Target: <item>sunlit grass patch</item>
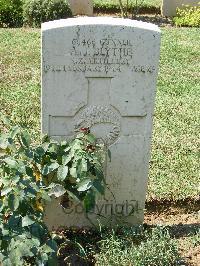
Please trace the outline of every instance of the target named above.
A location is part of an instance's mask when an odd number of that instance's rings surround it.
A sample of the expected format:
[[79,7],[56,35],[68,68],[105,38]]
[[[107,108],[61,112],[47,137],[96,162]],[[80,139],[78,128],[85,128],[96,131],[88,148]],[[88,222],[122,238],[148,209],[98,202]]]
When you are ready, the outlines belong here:
[[113,265],[127,265],[142,266],[157,265],[161,266],[170,265],[177,265],[180,258],[178,251],[178,248],[176,240],[172,239],[167,231],[160,228],[155,228],[149,233],[146,232],[141,235],[131,235],[131,230],[129,230],[128,236],[124,235],[120,237],[114,234],[100,241],[100,252],[97,256],[97,260],[96,265],[102,266]]

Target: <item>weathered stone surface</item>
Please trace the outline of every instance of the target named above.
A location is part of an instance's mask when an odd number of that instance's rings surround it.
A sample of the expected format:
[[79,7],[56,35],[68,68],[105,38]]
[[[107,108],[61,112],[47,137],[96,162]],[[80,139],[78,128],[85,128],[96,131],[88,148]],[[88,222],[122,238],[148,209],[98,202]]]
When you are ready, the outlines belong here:
[[92,16],[93,14],[93,1],[91,0],[68,0],[71,10],[73,15],[83,15]]
[[[152,130],[152,119],[154,106],[156,82],[160,44],[160,31],[156,25],[135,21],[102,17],[104,18],[81,18],[62,20],[42,24],[42,132],[47,133],[54,138],[68,138],[74,135],[77,128],[89,126],[97,136],[104,139],[112,152],[112,160],[106,163],[105,170],[108,187],[105,198],[99,198],[95,211],[100,216],[93,213],[88,216],[94,221],[99,220],[103,223],[112,221],[116,223],[124,222],[132,224],[143,223],[143,210],[145,205],[150,149],[150,142]],[[91,224],[84,216],[81,206],[75,204],[69,209],[62,210],[57,201],[47,207],[47,222],[49,227],[68,226],[86,226]]]
[[161,12],[162,16],[171,17],[176,15],[176,9],[179,8],[183,8],[183,5],[196,6],[198,5],[199,1],[200,0],[164,0],[162,1]]

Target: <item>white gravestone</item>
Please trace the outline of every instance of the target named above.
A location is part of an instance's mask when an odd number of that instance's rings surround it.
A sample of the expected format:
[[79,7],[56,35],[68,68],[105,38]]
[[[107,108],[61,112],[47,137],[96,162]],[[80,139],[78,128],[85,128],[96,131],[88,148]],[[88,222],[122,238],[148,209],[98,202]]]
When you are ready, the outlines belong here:
[[176,14],[177,8],[184,9],[186,5],[187,6],[198,6],[199,0],[164,0],[162,1],[161,12],[162,16],[166,16],[168,17],[172,16],[176,16]]
[[91,0],[68,0],[69,2],[70,7],[73,15],[83,15],[92,16],[93,14],[93,1]]
[[[102,224],[111,222],[118,223],[138,224],[143,222],[143,213],[147,188],[148,168],[150,153],[150,143],[152,131],[152,119],[154,107],[156,81],[158,68],[160,44],[160,31],[156,25],[124,19],[101,17],[103,18],[76,18],[43,23],[42,28],[42,132],[47,134],[56,139],[71,138],[77,129],[83,127],[90,127],[92,132],[98,137],[103,139],[111,151],[112,157],[111,162],[107,160],[105,172],[108,186],[105,197],[100,197],[93,213],[88,214],[93,222],[99,219]],[[56,200],[46,208],[46,219],[49,227],[70,226],[91,226],[90,222],[85,217],[81,205],[76,203],[72,204],[71,208],[63,210]]]

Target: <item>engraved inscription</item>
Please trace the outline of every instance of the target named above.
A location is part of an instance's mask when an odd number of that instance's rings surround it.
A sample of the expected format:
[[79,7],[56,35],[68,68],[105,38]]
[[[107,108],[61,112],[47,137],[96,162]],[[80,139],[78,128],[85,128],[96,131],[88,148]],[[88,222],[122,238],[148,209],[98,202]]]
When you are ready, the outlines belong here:
[[113,72],[111,73],[119,72],[117,73],[121,72],[121,66],[118,64],[114,65],[110,64],[106,64],[107,61],[103,62],[105,63],[99,64],[85,64],[67,65],[54,65],[44,64],[44,66],[43,68],[45,73],[50,72],[48,71],[59,72],[66,72],[70,71],[75,72],[93,72],[104,73]]
[[[73,39],[72,42],[72,46],[71,55],[75,58],[74,63],[77,60],[78,63],[83,62],[95,62],[95,59],[103,59],[107,58],[110,62],[112,64],[120,64],[120,63],[124,64],[124,59],[127,59],[126,64],[129,64],[129,60],[133,57],[133,46],[130,41],[131,40],[117,40],[106,38],[108,39],[103,39],[98,41],[94,40],[89,40],[91,39],[85,40],[85,39],[81,41],[77,39]],[[99,63],[102,61],[98,60],[96,61]],[[119,60],[123,60],[122,62]]]
[[45,61],[44,66],[44,72],[53,71],[58,71],[89,72],[106,72],[104,73],[113,72],[121,72],[121,66],[129,66],[133,57],[134,51],[133,45],[130,40],[126,40],[114,39],[109,37],[102,39],[98,40],[94,39],[85,39],[80,37],[79,39],[72,39],[71,44],[71,48],[69,52],[69,60],[66,64],[60,65],[49,65]]
[[110,38],[107,38],[98,40],[92,39],[72,39],[72,48],[70,53],[72,60],[69,68],[73,71],[81,71],[83,72],[88,71],[107,72],[111,71],[116,72],[121,72],[121,66],[125,65],[129,66],[134,53],[133,46],[130,40],[122,40]]
[[60,71],[69,72],[82,72],[113,73],[118,73],[122,71],[122,67],[126,66],[132,68],[130,69],[134,72],[148,73],[150,74],[155,71],[155,66],[147,65],[133,65],[133,59],[134,51],[135,47],[131,41],[127,39],[122,40],[108,37],[100,40],[80,38],[78,39],[74,38],[71,42],[71,48],[69,52],[69,59],[68,63],[61,65],[49,65],[44,62],[44,72],[52,71],[55,72],[62,72]]
[[133,66],[132,69],[133,72],[137,72],[148,73],[153,73],[155,70],[155,66],[151,66],[137,65],[138,66]]
[[[107,59],[100,59],[100,64],[96,65],[91,63],[92,64],[77,64],[73,66],[61,65],[46,65],[45,63],[43,68],[45,73],[49,72],[47,71],[59,72],[63,71],[65,72],[69,71],[80,72],[113,72],[113,73],[117,72],[121,72],[121,67],[119,64],[113,65],[108,63]],[[155,66],[149,65],[136,65],[131,68],[131,70],[134,72],[147,73],[152,74],[155,70]]]
[[102,137],[106,145],[110,145],[119,137],[120,133],[120,116],[115,110],[108,106],[89,106],[80,113],[76,119],[74,127],[75,132],[76,131],[82,127],[87,127],[91,128],[97,125],[103,124],[105,128],[106,124],[111,126],[108,131],[104,137]]

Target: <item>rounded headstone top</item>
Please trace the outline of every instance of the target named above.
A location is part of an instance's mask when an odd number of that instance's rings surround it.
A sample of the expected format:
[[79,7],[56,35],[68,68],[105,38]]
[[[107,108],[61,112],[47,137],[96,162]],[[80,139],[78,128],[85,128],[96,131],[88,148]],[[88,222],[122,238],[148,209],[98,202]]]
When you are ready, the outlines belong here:
[[43,23],[42,24],[42,31],[59,28],[76,26],[93,25],[100,25],[117,26],[121,26],[137,28],[159,32],[160,32],[160,30],[157,25],[150,23],[139,21],[128,19],[117,18],[107,17],[80,17],[76,18],[72,18],[56,20]]

